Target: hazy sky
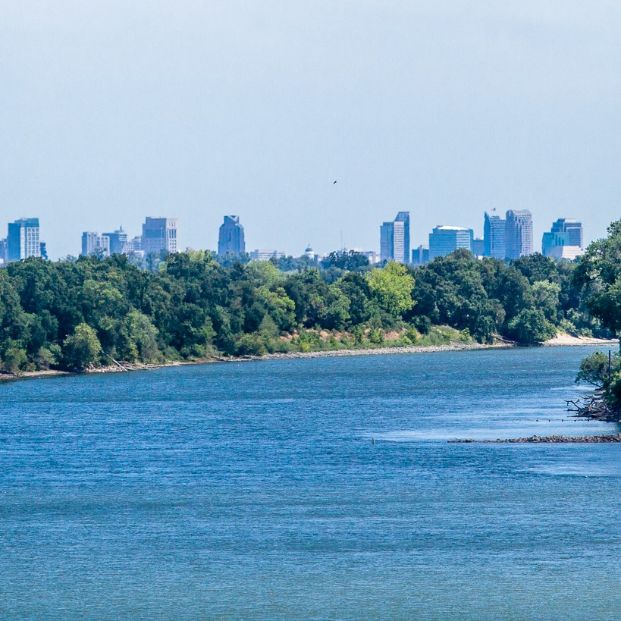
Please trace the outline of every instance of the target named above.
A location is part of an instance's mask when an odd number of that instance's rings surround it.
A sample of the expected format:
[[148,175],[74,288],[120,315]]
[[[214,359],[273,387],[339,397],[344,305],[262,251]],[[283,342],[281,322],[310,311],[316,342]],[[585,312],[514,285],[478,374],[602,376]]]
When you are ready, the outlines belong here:
[[402,209],[412,211],[414,244],[425,242],[430,228],[437,224],[471,225],[481,234],[483,209],[529,208],[534,212],[537,247],[543,230],[558,216],[583,218],[587,239],[602,236],[609,221],[621,217],[621,2],[598,0],[469,0],[175,0],[0,0],[0,226],[20,216],[39,216],[51,256],[78,253],[82,230],[107,230],[122,224],[130,234],[138,234],[144,215],[179,217],[181,247],[216,248],[218,226],[226,212],[241,215],[249,248],[276,248],[299,255],[308,241],[319,252],[339,247],[341,232],[346,246],[377,250],[380,223]]

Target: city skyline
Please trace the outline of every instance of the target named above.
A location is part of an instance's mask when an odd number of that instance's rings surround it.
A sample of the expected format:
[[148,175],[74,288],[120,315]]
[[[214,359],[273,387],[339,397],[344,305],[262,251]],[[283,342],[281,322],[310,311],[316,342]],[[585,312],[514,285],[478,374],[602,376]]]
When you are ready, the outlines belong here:
[[[80,226],[80,218],[71,225],[78,231],[74,239],[69,238],[68,227],[62,227],[63,233],[57,240],[50,232],[54,230],[54,220],[48,221],[41,217],[36,217],[41,223],[49,259],[58,259],[67,256],[77,256],[81,254],[81,238],[84,232],[112,231],[126,231],[129,241],[141,237],[145,216],[138,217],[138,221],[129,226],[115,221],[108,227],[102,226],[101,222],[111,222],[109,218],[94,219],[88,216],[84,221],[95,222],[93,227]],[[318,240],[305,240],[298,248],[289,241],[290,236],[284,227],[273,231],[271,235],[262,236],[263,230],[253,230],[244,219],[243,214],[238,215],[246,230],[246,249],[272,248],[288,256],[297,256],[302,255],[309,241],[319,254],[324,255],[336,249],[340,249],[341,231],[337,232],[339,238],[333,246],[321,240],[335,237],[334,232],[330,235],[329,223],[324,223],[326,234],[320,235]],[[495,210],[489,209],[477,214],[471,223],[461,215],[449,220],[439,220],[425,219],[434,223],[427,229],[423,229],[423,223],[417,219],[415,211],[409,210],[411,223],[410,244],[410,251],[422,245],[428,248],[428,235],[436,226],[457,226],[473,229],[474,239],[483,238],[485,233],[484,216],[486,212],[492,214]],[[593,234],[593,226],[590,216],[582,217],[574,212],[563,217],[562,210],[552,212],[552,218],[544,221],[537,212],[530,210],[533,215],[533,246],[535,252],[541,252],[541,241],[545,233],[549,232],[551,224],[559,218],[581,221],[583,228],[584,248],[590,243],[605,236],[608,221],[600,235]],[[177,250],[194,249],[205,249],[217,252],[219,227],[222,223],[222,214],[217,214],[215,227],[201,231],[191,224],[186,227],[181,223],[176,240]],[[377,233],[366,230],[359,240],[343,230],[343,248],[381,251]],[[5,222],[0,222],[0,239],[6,238],[6,227],[8,223],[33,217],[21,214],[14,218],[5,218]],[[193,236],[210,241],[197,245],[191,245],[185,241],[192,231]],[[387,215],[385,210],[380,212],[373,228],[377,227]],[[495,214],[504,219],[505,212],[498,207]],[[59,247],[69,247],[69,252],[60,252]],[[361,240],[371,238],[370,243],[366,244]],[[268,239],[276,239],[275,243],[269,243]],[[169,218],[180,222],[180,217]]]
[[[483,237],[476,236],[474,227],[465,227],[447,224],[435,225],[427,237],[429,243],[411,247],[411,217],[408,211],[398,212],[394,220],[383,222],[380,227],[379,251],[358,246],[343,246],[330,250],[357,251],[367,255],[371,263],[393,260],[397,262],[419,264],[450,253],[459,248],[469,249],[475,256],[503,259],[514,259],[536,253],[551,257],[573,259],[582,254],[585,248],[583,223],[575,219],[563,217],[557,218],[543,234],[540,245],[533,237],[533,216],[529,210],[508,210],[503,218],[495,210],[483,213]],[[178,246],[177,218],[147,216],[142,225],[142,234],[131,238],[122,225],[113,232],[82,231],[80,250],[75,256],[97,255],[105,257],[117,254],[134,254],[142,258],[191,249]],[[254,260],[264,260],[269,257],[310,255],[320,257],[328,253],[315,253],[308,244],[302,252],[287,253],[277,248],[246,247],[244,226],[238,215],[226,215],[219,229],[217,250],[203,247],[193,249],[213,251],[221,257],[247,255]],[[45,241],[40,243],[39,218],[27,218],[8,223],[7,238],[0,238],[0,259],[7,261],[40,256],[49,258]],[[29,248],[24,239],[31,239]]]

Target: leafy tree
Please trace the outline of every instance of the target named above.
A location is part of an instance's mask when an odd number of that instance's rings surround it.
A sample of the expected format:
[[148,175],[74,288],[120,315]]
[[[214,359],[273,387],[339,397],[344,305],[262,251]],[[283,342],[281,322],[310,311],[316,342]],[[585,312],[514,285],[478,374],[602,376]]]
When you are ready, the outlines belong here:
[[16,375],[27,366],[27,355],[25,350],[17,345],[11,345],[5,349],[2,361],[2,367],[5,372]]
[[600,388],[604,387],[611,378],[611,373],[617,373],[621,368],[621,359],[618,354],[610,357],[602,352],[597,352],[584,359],[581,363],[579,372],[576,379],[576,383],[587,383]]
[[125,321],[127,334],[129,343],[127,360],[133,361],[139,360],[143,362],[156,362],[160,357],[158,343],[158,331],[148,317],[142,313],[136,310],[132,310],[127,316]]
[[621,333],[621,220],[612,223],[608,230],[608,238],[591,243],[579,265],[575,277],[575,282],[587,296],[587,304],[591,312],[602,321],[603,325],[617,335]]
[[390,262],[382,269],[375,269],[366,276],[370,292],[375,298],[383,310],[392,315],[398,316],[410,310],[414,305],[413,295],[414,283],[414,278],[405,266],[395,262]]
[[65,368],[77,371],[82,371],[91,366],[96,366],[99,362],[102,348],[95,330],[85,323],[81,323],[76,328],[73,334],[65,339],[63,351]]
[[559,305],[560,285],[549,281],[536,281],[531,288],[534,306],[542,311],[548,321],[556,322],[559,314]]
[[546,318],[544,313],[539,309],[524,309],[510,322],[509,327],[510,333],[519,343],[529,345],[543,342],[554,337],[556,330],[553,325]]
[[333,251],[320,263],[324,269],[337,268],[344,271],[354,272],[363,270],[369,267],[369,260],[364,254],[351,250],[349,251]]

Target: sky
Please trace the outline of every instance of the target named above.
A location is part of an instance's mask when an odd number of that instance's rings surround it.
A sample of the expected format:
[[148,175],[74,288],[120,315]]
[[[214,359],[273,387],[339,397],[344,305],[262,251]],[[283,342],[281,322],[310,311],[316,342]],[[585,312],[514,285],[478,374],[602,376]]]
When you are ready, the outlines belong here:
[[621,217],[621,4],[616,0],[259,0],[53,0],[0,0],[0,230],[17,217],[38,216],[52,258],[79,253],[82,230],[107,231],[122,225],[131,234],[138,234],[145,215],[178,217],[180,247],[215,248],[223,214],[238,214],[245,226],[247,249],[272,248],[299,255],[309,243],[319,253],[342,247],[378,250],[380,223],[404,209],[412,213],[412,245],[425,244],[430,229],[439,223],[472,227],[481,236],[484,210],[531,209],[535,221],[535,244],[558,216],[583,219],[587,241],[604,235],[608,222]]

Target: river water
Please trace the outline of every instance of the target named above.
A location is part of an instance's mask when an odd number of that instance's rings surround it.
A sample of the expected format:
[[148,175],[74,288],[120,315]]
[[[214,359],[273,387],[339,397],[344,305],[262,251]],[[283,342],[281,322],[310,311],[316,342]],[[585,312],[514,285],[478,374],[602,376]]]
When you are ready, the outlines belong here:
[[563,402],[581,392],[572,382],[580,360],[591,348],[543,348],[493,351],[239,362],[134,373],[24,381],[0,385],[0,619],[458,619],[617,620],[621,618],[621,445],[538,445],[448,444],[449,438],[491,438],[558,433],[616,433],[616,425],[569,420]]

